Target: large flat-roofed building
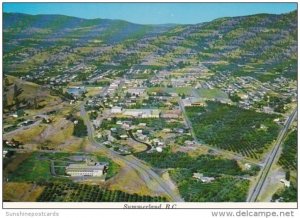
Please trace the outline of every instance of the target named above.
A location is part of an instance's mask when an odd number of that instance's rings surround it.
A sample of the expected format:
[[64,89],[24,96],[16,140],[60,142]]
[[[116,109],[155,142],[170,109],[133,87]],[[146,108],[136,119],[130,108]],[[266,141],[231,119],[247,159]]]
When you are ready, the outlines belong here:
[[66,167],[66,174],[67,174],[74,177],[77,176],[85,176],[100,177],[103,175],[107,167],[107,163],[99,163],[97,162],[93,164],[84,163],[80,164],[71,164]]
[[131,88],[126,91],[132,95],[138,96],[143,94],[145,91],[145,89],[143,88]]
[[115,114],[120,113],[122,113],[122,107],[119,107],[115,106],[111,108],[111,113]]
[[162,112],[161,115],[162,118],[171,119],[176,119],[181,115],[181,111],[180,110],[176,110],[176,109],[174,110],[170,110]]
[[206,105],[205,101],[200,99],[200,98],[191,97],[189,98],[183,99],[182,102],[184,107],[197,106],[204,106]]
[[156,109],[127,109],[123,111],[123,115],[126,116],[136,117],[141,118],[159,118],[160,112],[160,110]]

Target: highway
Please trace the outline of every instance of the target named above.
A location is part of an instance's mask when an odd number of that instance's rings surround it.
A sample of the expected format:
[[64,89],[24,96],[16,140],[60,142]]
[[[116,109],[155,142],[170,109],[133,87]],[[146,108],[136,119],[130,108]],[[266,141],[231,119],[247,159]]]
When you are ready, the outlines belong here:
[[273,148],[269,154],[266,161],[264,166],[260,172],[259,178],[258,179],[253,189],[249,194],[247,200],[249,202],[256,202],[261,192],[267,177],[277,155],[279,154],[279,149],[291,125],[297,116],[297,106],[292,113],[288,118],[284,126],[280,132]]
[[82,118],[87,126],[88,134],[88,138],[92,145],[105,152],[107,156],[113,159],[117,159],[123,162],[127,166],[131,169],[137,172],[141,179],[147,184],[148,188],[165,195],[168,196],[169,200],[175,202],[183,202],[183,200],[179,194],[175,193],[163,179],[152,170],[150,166],[147,165],[140,160],[132,156],[123,156],[114,151],[109,149],[102,144],[95,141],[94,136],[94,131],[90,121],[88,118],[86,111],[84,107],[84,102],[80,108],[80,113]]

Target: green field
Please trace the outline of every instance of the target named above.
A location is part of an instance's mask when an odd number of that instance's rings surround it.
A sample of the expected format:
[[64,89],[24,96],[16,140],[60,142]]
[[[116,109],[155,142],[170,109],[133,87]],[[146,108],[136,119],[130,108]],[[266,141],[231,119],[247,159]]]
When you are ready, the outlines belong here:
[[209,100],[219,98],[223,98],[228,99],[228,95],[224,92],[221,90],[216,88],[212,89],[200,88],[196,89],[192,87],[178,87],[174,88],[156,87],[152,87],[147,89],[148,93],[154,92],[161,93],[169,93],[167,94],[173,93],[177,93],[178,95],[182,95],[189,96],[193,94],[192,92],[194,91],[195,92],[199,95],[200,98],[204,98]]
[[278,200],[280,202],[297,202],[297,186],[295,184],[291,184],[291,186],[289,187],[285,187],[282,189],[276,192],[272,197],[272,201],[274,201]]
[[192,91],[193,88],[191,87],[178,87],[174,88],[167,88],[163,89],[166,91],[164,92],[171,93],[176,93],[180,95],[184,94],[185,95],[190,95]]
[[44,183],[45,188],[41,195],[39,196],[38,201],[41,202],[165,202],[166,198],[159,196],[155,197],[147,196],[143,196],[135,194],[130,194],[120,191],[116,190],[112,191],[107,189],[99,188],[99,186],[74,183]]
[[36,181],[34,182],[41,181],[45,181],[51,179],[50,166],[50,161],[44,161],[39,159],[39,154],[37,153],[33,153],[30,157],[21,163],[17,169],[8,176],[9,181],[19,181],[17,182],[24,181]]
[[228,98],[228,95],[224,92],[219,89],[212,89],[198,88],[200,89],[196,89],[196,91],[199,95],[199,97],[208,99],[219,98]]
[[[249,180],[241,178],[241,176],[255,174],[255,172],[243,171],[235,160],[224,159],[222,157],[210,155],[201,155],[197,157],[190,157],[187,153],[179,152],[173,153],[167,149],[160,153],[151,153],[147,154],[143,153],[136,155],[141,159],[151,164],[153,167],[163,169],[168,169],[171,177],[177,184],[180,193],[184,200],[190,202],[241,202],[246,200],[246,198],[249,186]],[[193,178],[193,173],[201,173],[205,176],[213,177],[216,179],[210,183],[204,183]]]
[[207,107],[187,107],[186,111],[189,118],[192,123],[193,131],[200,142],[204,143],[235,152],[241,153],[242,155],[254,158],[259,159],[273,141],[277,137],[280,127],[273,120],[279,116],[277,115],[266,114],[240,108],[236,106],[229,105],[216,102],[211,102],[207,102]]
[[187,169],[177,170],[179,169],[170,171],[171,177],[177,183],[179,191],[184,200],[190,202],[245,202],[249,186],[249,182],[248,180],[225,176],[216,177],[215,180],[209,183],[204,183],[192,177],[191,171]]
[[180,152],[172,153],[169,149],[165,149],[163,152],[159,153],[155,152],[156,153],[140,153],[135,155],[139,158],[149,163],[154,167],[159,168],[183,168],[191,170],[193,172],[198,172],[207,174],[212,175],[226,174],[227,175],[243,175],[247,172],[243,172],[236,161],[222,158],[217,156],[207,155],[203,155],[196,157],[191,157],[186,153]]
[[279,163],[284,169],[289,170],[296,170],[297,168],[297,130],[294,130],[294,131],[290,133],[286,139],[283,144],[283,149],[279,159]]

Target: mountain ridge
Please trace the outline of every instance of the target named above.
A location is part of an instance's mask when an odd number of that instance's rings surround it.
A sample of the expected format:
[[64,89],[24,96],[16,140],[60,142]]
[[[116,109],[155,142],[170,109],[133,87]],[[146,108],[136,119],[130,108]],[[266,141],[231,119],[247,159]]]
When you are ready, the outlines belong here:
[[[211,63],[204,65],[214,72],[230,72],[237,75],[256,75],[261,79],[271,78],[283,75],[289,75],[295,78],[297,65],[297,10],[284,14],[262,14],[233,17],[219,18],[209,22],[187,25],[143,25],[117,20],[86,19],[69,17],[64,15],[49,15],[33,15],[4,13],[4,72],[10,74],[21,74],[35,71],[45,63],[49,64],[56,69],[68,67],[65,63],[83,63],[91,67],[109,66],[123,68],[128,68],[136,66],[146,66],[165,69],[191,66],[195,67],[200,63]],[[30,55],[22,60],[24,63],[19,62],[23,54]],[[254,69],[264,69],[258,73]],[[55,57],[59,53],[62,57]],[[73,52],[74,49],[82,52]],[[244,64],[247,68],[241,69]],[[30,57],[34,53],[39,54]]]
[[262,16],[271,16],[269,15],[278,16],[286,15],[290,14],[297,13],[297,10],[295,10],[285,13],[278,14],[266,13],[261,13],[245,15],[233,16],[220,17],[212,19],[213,20],[208,21],[193,23],[187,23],[183,24],[177,23],[168,23],[154,24],[148,23],[150,24],[143,24],[125,20],[123,19],[119,19],[103,18],[99,17],[95,18],[84,18],[75,16],[60,14],[31,14],[15,12],[3,12],[3,15],[15,15],[30,16],[34,17],[47,16],[51,17],[51,16],[55,17],[59,17],[72,18],[83,20],[102,20],[117,21],[121,21],[133,24],[139,25],[143,25],[147,26],[148,25],[152,26],[171,25],[194,25],[220,20],[218,19],[238,18],[243,17]]

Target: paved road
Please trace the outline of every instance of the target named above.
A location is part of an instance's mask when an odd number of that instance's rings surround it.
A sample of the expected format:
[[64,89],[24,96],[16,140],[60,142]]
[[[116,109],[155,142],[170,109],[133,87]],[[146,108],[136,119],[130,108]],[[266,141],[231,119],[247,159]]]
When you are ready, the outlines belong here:
[[151,144],[141,141],[135,138],[132,132],[132,130],[129,130],[127,131],[129,136],[135,141],[140,143],[146,145],[147,147],[145,150],[137,152],[134,152],[134,154],[136,154],[146,152],[152,149],[152,148]]
[[183,202],[183,200],[178,194],[174,192],[164,180],[152,170],[150,166],[147,165],[138,159],[132,156],[122,156],[115,152],[107,148],[102,144],[95,141],[94,136],[94,131],[92,126],[89,120],[83,103],[80,108],[80,114],[84,121],[87,126],[88,133],[88,137],[92,145],[103,151],[111,158],[120,160],[124,163],[130,168],[135,171],[148,186],[148,187],[165,194],[171,201],[178,202]]
[[249,193],[247,201],[250,202],[255,202],[258,198],[261,192],[272,165],[276,159],[276,157],[279,153],[279,149],[289,129],[289,128],[297,116],[297,106],[287,120],[284,126],[280,132],[278,136],[274,146],[272,150],[269,154],[266,162],[260,173],[260,175],[256,184],[251,192]]
[[9,132],[4,133],[3,135],[4,137],[9,136],[13,134],[15,134],[21,131],[26,130],[33,127],[38,125],[40,124],[42,120],[37,120],[39,121],[36,121],[32,124],[26,126],[22,126],[16,129]]

